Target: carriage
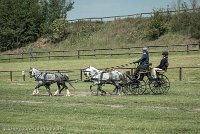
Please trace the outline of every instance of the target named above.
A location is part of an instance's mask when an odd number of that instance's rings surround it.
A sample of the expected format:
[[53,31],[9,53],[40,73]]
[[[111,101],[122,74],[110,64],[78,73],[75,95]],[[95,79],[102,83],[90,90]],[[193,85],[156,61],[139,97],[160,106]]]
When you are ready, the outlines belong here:
[[[163,74],[167,71],[165,70],[158,70],[156,71],[157,75],[157,78],[153,78],[151,75],[151,67],[149,67],[153,64],[149,64],[149,66],[147,70],[141,70],[139,73],[139,75],[138,79],[134,79],[130,76],[132,75],[127,75],[129,79],[129,81],[123,85],[122,92],[127,95],[129,94],[136,95],[141,95],[147,93],[160,94],[164,94],[168,92],[170,88],[170,82],[166,75]],[[146,75],[146,80],[145,78]]]

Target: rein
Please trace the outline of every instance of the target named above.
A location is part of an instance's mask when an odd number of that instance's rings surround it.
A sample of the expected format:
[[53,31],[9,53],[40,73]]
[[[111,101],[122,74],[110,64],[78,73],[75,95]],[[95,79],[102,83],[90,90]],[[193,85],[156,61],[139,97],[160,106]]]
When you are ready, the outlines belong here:
[[102,71],[98,70],[92,75],[91,74],[91,78],[97,75],[99,74],[97,73],[102,73]]
[[38,80],[39,76],[41,76],[43,72],[40,72],[36,77],[36,74],[34,78],[36,79],[34,80]]

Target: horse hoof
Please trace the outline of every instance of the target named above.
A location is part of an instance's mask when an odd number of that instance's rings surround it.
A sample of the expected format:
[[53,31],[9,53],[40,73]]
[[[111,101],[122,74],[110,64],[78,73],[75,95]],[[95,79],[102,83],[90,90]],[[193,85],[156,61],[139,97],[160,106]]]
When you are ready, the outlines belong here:
[[106,96],[106,94],[104,93],[102,93],[101,96]]

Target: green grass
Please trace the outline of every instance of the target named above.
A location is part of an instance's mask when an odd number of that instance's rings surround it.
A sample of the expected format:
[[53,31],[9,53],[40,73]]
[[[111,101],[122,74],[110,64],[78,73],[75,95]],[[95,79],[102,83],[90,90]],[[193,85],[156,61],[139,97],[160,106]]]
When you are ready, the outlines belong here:
[[31,87],[35,84],[31,83],[15,83],[15,84],[7,82],[8,83],[1,83],[0,106],[1,111],[0,114],[1,119],[0,126],[0,132],[3,133],[49,133],[50,131],[54,133],[170,133],[196,133],[200,132],[199,122],[200,116],[199,89],[200,83],[188,83],[180,82],[172,83],[172,87],[169,93],[165,95],[154,95],[132,96],[107,96],[103,97],[91,96],[75,96],[69,97],[61,96],[57,97],[39,96],[31,96]]
[[[44,61],[24,62],[0,63],[0,71],[13,70],[21,71],[25,69],[27,77],[25,82],[22,81],[21,73],[13,73],[13,82],[10,82],[8,73],[0,73],[0,133],[17,133],[15,134],[26,133],[81,133],[101,134],[108,133],[140,133],[142,134],[147,133],[156,134],[164,133],[168,134],[177,133],[200,133],[200,103],[199,99],[200,93],[199,89],[200,85],[200,74],[199,69],[185,69],[184,72],[183,81],[178,81],[178,69],[169,69],[166,74],[171,82],[171,87],[168,94],[162,95],[121,96],[87,96],[83,95],[67,97],[65,96],[55,96],[51,97],[47,96],[31,96],[32,92],[37,82],[28,78],[28,70],[30,66],[43,70],[48,69],[67,69],[75,71],[69,74],[73,78],[79,78],[79,69],[84,68],[90,65],[100,68],[104,68],[128,63],[139,58],[140,57],[128,58],[123,57],[119,58],[96,59],[68,60],[56,60]],[[170,55],[170,67],[187,66],[199,66],[199,53],[193,53],[189,55],[178,54],[174,55]],[[76,90],[69,88],[72,94],[84,92],[89,94],[88,90],[91,83],[78,82],[73,84],[76,88]],[[160,55],[151,55],[151,61],[155,67],[160,61]],[[114,86],[106,85],[102,88],[109,92],[112,91],[113,87]],[[45,88],[41,86],[40,94],[47,94]],[[56,86],[55,84],[50,87],[52,92],[56,91]]]

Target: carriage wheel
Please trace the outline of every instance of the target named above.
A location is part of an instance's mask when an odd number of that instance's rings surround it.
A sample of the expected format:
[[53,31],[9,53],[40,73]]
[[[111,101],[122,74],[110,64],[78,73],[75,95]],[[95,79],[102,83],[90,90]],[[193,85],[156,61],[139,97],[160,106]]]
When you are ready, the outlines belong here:
[[155,94],[162,94],[167,93],[170,87],[170,83],[168,79],[165,75],[161,75],[160,77],[156,79],[150,80],[148,84],[149,84],[150,88],[151,91]]
[[160,92],[161,88],[161,86],[158,81],[161,81],[159,80],[155,80],[157,79],[153,80],[150,80],[148,83],[149,86],[151,91],[154,93],[152,94],[161,94],[161,90]]
[[161,87],[161,93],[163,93],[163,94],[168,92],[170,88],[170,82],[168,78],[164,75],[161,76],[162,86],[161,85],[162,89]]
[[144,94],[144,93],[146,90],[146,82],[144,80],[140,81],[139,80],[135,80],[131,82],[129,88],[129,92],[130,90],[131,94],[136,94],[140,95]]
[[129,91],[132,95],[136,95],[137,93],[137,88],[138,84],[132,81],[130,81],[129,84],[128,89],[129,87]]
[[125,95],[127,95],[129,94],[129,86],[130,85],[126,84],[124,86],[123,84],[122,91]]
[[137,93],[140,95],[144,94],[147,88],[146,87],[146,83],[143,79],[142,81],[139,81],[139,86],[137,90]]

